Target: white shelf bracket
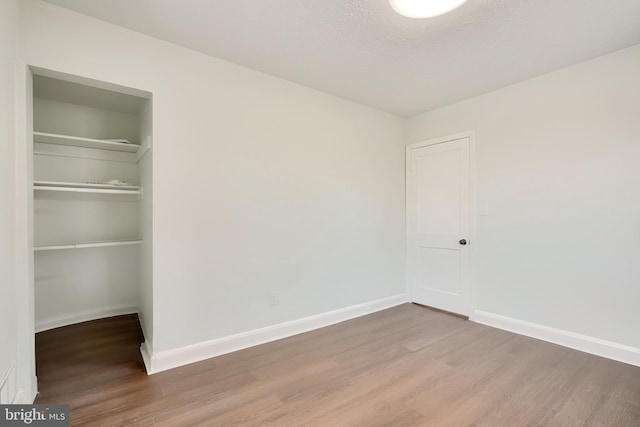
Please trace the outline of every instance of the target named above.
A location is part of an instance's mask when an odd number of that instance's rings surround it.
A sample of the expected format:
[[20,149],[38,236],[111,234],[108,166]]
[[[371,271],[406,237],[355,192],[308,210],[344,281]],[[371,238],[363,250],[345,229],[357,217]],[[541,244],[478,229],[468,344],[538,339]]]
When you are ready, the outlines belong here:
[[147,153],[151,148],[152,146],[152,140],[151,136],[147,136],[141,146],[138,150],[136,154],[136,163],[140,162],[140,161]]

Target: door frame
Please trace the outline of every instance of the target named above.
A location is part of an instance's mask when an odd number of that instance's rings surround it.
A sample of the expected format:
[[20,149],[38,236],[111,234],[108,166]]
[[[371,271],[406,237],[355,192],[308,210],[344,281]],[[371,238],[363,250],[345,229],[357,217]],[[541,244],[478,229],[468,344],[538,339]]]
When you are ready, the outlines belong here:
[[33,137],[33,76],[31,66],[22,60],[17,60],[15,64],[15,86],[16,130],[14,160],[15,158],[16,196],[15,206],[16,224],[15,233],[16,299],[18,338],[18,361],[16,365],[18,386],[16,393],[16,403],[33,403],[37,395],[38,391],[35,363],[34,290],[33,247]]
[[[469,256],[467,294],[467,311],[466,316],[471,317],[474,313],[476,306],[476,298],[475,249],[477,244],[475,235],[477,216],[476,175],[475,142],[475,131],[467,131],[413,143],[406,145],[405,164],[405,223],[406,261],[405,270],[409,272],[409,265],[408,248],[409,240],[407,237],[409,233],[409,206],[410,194],[409,194],[411,151],[415,149],[433,145],[440,144],[463,138],[469,138],[469,235],[468,239],[470,243],[468,246]],[[409,277],[405,274],[405,284],[407,296],[410,302]]]

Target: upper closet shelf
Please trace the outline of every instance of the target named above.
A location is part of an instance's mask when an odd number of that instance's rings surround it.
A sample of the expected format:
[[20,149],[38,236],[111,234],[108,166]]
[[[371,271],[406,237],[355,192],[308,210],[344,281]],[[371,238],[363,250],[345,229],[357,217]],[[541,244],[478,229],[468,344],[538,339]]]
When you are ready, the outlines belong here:
[[39,246],[34,247],[34,251],[49,251],[54,250],[77,249],[120,246],[135,245],[142,244],[142,240],[122,240],[118,241],[107,241],[99,242],[79,243],[63,244],[59,245]]
[[136,144],[111,141],[63,135],[39,132],[34,132],[33,134],[34,142],[59,145],[82,147],[114,151],[129,152],[136,153],[140,147],[140,145]]

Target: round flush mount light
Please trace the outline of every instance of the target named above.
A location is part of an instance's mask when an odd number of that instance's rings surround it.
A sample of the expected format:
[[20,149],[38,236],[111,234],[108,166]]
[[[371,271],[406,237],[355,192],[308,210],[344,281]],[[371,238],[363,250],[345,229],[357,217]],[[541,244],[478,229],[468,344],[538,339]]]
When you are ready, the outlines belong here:
[[404,16],[411,18],[427,18],[441,15],[451,11],[465,3],[468,0],[389,0],[391,5],[395,11]]

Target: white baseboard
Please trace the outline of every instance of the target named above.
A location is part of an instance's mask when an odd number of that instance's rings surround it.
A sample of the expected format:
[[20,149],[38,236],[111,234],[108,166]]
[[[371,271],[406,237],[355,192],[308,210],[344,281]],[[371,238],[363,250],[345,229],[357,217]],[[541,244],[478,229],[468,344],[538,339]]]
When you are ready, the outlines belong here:
[[15,365],[15,361],[12,361],[7,368],[0,378],[0,404],[11,404],[15,403],[19,396],[19,391],[17,385],[16,370]]
[[588,353],[640,367],[640,349],[592,337],[507,317],[487,312],[475,310],[470,318],[472,321],[489,326],[545,341]]
[[38,320],[35,326],[35,332],[37,333],[56,328],[93,320],[122,315],[135,314],[139,311],[138,307],[124,306],[119,307],[109,307],[96,310],[80,312],[79,313],[41,320]]
[[152,346],[149,342],[145,341],[140,345],[140,351],[147,373],[150,374],[153,368],[152,363],[152,355],[153,353]]
[[22,389],[19,389],[16,394],[14,399],[12,403],[15,404],[31,404],[33,403],[35,399],[30,401],[24,399],[24,393]]
[[328,326],[402,304],[407,302],[407,295],[403,293],[392,297],[352,306],[337,310],[238,334],[175,349],[157,352],[144,343],[141,347],[141,351],[148,375],[193,363],[236,351]]

